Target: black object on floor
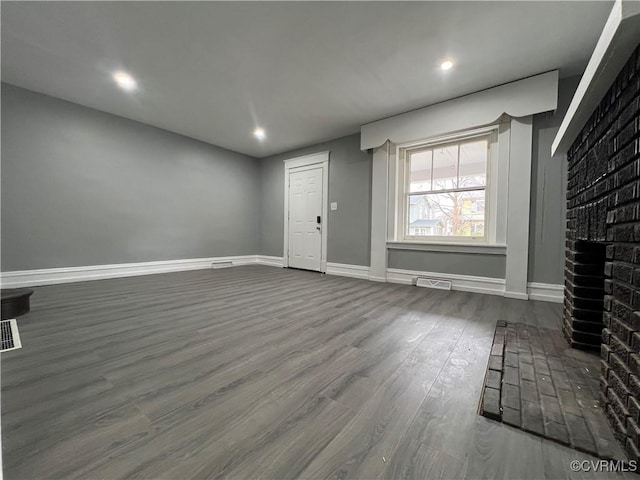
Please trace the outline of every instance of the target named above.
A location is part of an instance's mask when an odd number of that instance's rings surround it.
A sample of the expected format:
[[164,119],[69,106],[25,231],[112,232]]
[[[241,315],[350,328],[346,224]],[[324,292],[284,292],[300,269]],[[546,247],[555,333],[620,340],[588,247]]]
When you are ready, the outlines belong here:
[[480,406],[481,415],[605,459],[626,460],[626,455],[614,437],[598,399],[600,390],[599,382],[600,364],[598,356],[584,351],[571,348],[557,331],[523,324],[498,321],[495,332],[487,369]]
[[30,297],[33,293],[33,289],[10,289],[1,291],[1,320],[16,318],[29,312],[30,308]]

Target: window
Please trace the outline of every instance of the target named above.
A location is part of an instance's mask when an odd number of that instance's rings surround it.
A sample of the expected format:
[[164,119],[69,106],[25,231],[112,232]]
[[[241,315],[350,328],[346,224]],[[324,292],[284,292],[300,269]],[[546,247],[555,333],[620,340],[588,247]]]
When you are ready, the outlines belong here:
[[398,178],[403,182],[398,190],[400,203],[398,230],[402,240],[415,241],[451,241],[486,242],[489,238],[490,219],[487,206],[491,204],[490,185],[490,174],[492,159],[491,151],[497,140],[497,132],[486,130],[480,134],[435,142],[410,145],[398,148],[400,169]]

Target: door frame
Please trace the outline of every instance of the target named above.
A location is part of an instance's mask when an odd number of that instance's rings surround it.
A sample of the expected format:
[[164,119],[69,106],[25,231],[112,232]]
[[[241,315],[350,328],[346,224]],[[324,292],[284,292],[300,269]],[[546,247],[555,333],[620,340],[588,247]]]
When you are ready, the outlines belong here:
[[328,199],[329,151],[325,151],[299,157],[283,160],[284,164],[284,236],[283,259],[283,266],[288,268],[289,253],[289,177],[292,170],[302,167],[322,168],[322,189],[321,256],[320,271],[325,274],[327,265],[328,204]]

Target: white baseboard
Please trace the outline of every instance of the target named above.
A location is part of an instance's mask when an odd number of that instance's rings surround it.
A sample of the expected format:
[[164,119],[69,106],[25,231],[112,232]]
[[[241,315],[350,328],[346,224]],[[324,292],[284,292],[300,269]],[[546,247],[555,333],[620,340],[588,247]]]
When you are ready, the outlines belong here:
[[261,255],[257,255],[256,258],[257,264],[278,267],[282,268],[284,263],[283,257],[269,256]]
[[451,281],[453,290],[487,294],[503,296],[505,289],[505,280],[497,278],[472,276],[454,274],[430,272],[406,270],[401,269],[387,268],[387,281],[394,283],[407,284],[414,284],[416,277],[421,276]]
[[371,275],[367,278],[371,281],[385,283],[389,280],[385,277],[381,277],[371,276]]
[[27,286],[47,285],[133,276],[212,268],[212,263],[230,261],[234,266],[258,264],[258,259],[256,255],[248,255],[244,256],[233,256],[147,262],[58,268],[18,271],[2,272],[0,276],[1,288],[13,288]]
[[335,263],[328,262],[325,274],[331,275],[342,276],[369,280],[369,267],[365,266]]
[[471,276],[395,269],[391,268],[387,270],[387,281],[394,283],[409,284],[413,284],[417,276],[423,276],[451,281],[453,290],[496,295],[523,300],[534,300],[557,303],[562,303],[564,296],[564,286],[562,285],[539,283],[534,282],[528,283],[527,293],[509,292],[505,290],[505,279]]
[[[232,262],[232,266],[251,265],[266,265],[276,267],[283,267],[283,257],[259,255],[246,255],[242,256],[234,256],[119,264],[59,268],[4,272],[0,273],[0,283],[3,288],[10,288],[67,283],[94,280],[203,269],[210,269],[213,262]],[[416,277],[423,276],[452,281],[453,290],[504,296],[510,298],[527,299],[557,303],[562,303],[564,296],[564,285],[528,282],[528,295],[510,292],[505,292],[505,279],[396,269],[388,268],[386,279],[369,277],[370,267],[364,266],[334,263],[328,262],[326,271],[327,275],[335,275],[381,282],[387,282],[412,285]]]
[[527,284],[528,288],[529,299],[557,303],[562,303],[564,299],[564,285],[560,284],[551,284],[531,282]]
[[529,300],[529,296],[528,293],[515,292],[511,291],[505,291],[503,295],[506,299],[507,298],[522,300]]

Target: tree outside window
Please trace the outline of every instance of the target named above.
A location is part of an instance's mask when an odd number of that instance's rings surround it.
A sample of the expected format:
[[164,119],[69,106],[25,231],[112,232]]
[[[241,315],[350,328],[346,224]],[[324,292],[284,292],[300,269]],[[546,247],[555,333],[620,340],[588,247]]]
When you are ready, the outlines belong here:
[[408,187],[405,193],[407,209],[405,235],[421,237],[437,236],[452,237],[485,237],[487,164],[489,156],[489,137],[483,136],[457,142],[407,150],[406,154]]

